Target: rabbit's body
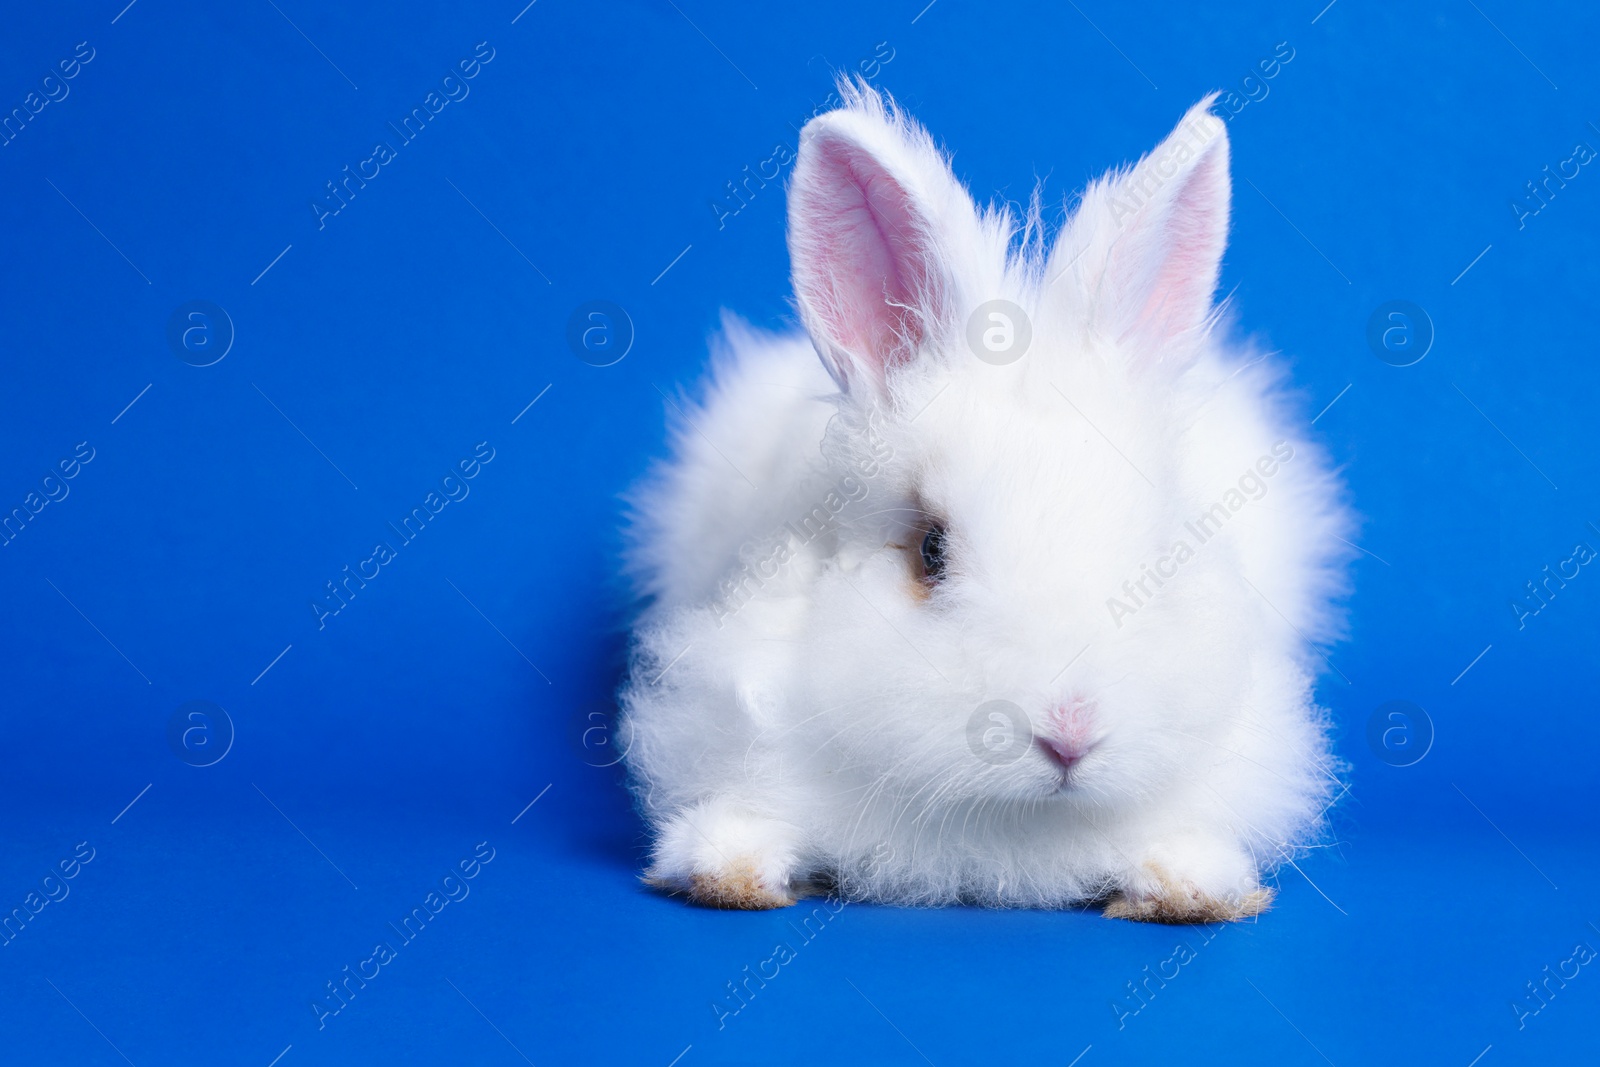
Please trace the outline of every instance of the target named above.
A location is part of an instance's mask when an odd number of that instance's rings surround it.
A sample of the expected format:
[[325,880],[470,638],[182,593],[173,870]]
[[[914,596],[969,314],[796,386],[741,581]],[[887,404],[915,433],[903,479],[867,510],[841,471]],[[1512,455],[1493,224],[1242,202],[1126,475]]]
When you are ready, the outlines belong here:
[[[1140,168],[1153,167],[1183,134],[1193,148],[1122,217],[1117,206],[1143,171],[1094,186],[1052,250],[1009,251],[1010,219],[976,212],[924,135],[865,92],[808,128],[791,191],[791,243],[807,337],[768,337],[731,323],[706,400],[678,432],[674,459],[639,496],[633,563],[651,600],[636,629],[633,674],[623,694],[628,768],[656,839],[651,880],[718,906],[774,907],[811,881],[834,880],[848,896],[895,902],[1058,906],[1111,897],[1108,915],[1175,921],[1252,915],[1268,901],[1258,874],[1308,842],[1334,785],[1322,718],[1311,693],[1321,659],[1309,642],[1332,637],[1344,512],[1321,456],[1280,408],[1269,364],[1226,349],[1213,334],[1210,300],[1227,212],[1226,137],[1200,108]],[[968,328],[972,319],[1032,333],[1018,359]]]

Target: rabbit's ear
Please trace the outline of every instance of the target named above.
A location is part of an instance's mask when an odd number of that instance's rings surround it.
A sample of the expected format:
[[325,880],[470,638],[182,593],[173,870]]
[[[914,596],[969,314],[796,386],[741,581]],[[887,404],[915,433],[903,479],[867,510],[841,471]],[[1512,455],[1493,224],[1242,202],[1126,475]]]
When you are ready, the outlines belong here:
[[944,161],[923,132],[896,113],[887,111],[871,89],[851,89],[848,106],[813,119],[802,132],[796,165],[789,189],[789,243],[798,308],[822,360],[844,391],[856,386],[881,389],[888,366],[913,357],[949,298],[948,259],[938,218],[942,211],[967,201]]
[[1082,258],[1076,274],[1087,291],[1095,327],[1146,361],[1183,363],[1209,326],[1212,301],[1226,240],[1230,206],[1229,145],[1224,123],[1207,110],[1216,97],[1213,93],[1192,108],[1173,132],[1131,170],[1091,185],[1073,222],[1072,239],[1057,246],[1054,256]]

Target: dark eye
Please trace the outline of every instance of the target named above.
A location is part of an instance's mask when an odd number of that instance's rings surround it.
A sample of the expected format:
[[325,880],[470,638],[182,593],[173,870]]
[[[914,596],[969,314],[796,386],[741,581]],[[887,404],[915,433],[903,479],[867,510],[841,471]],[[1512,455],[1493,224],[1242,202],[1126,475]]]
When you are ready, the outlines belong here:
[[928,580],[935,581],[941,580],[944,576],[946,566],[945,551],[945,529],[939,525],[933,525],[928,530],[921,544],[920,551],[925,576]]

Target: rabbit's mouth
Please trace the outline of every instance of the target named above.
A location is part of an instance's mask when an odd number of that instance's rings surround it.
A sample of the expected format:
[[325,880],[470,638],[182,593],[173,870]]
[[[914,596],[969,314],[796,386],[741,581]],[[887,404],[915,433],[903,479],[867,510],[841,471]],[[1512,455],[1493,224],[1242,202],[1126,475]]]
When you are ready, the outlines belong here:
[[1093,747],[1093,743],[1079,744],[1047,737],[1038,737],[1036,742],[1050,764],[1057,772],[1058,780],[1054,792],[1058,794],[1073,792],[1081,785],[1084,772],[1083,763]]
[[1066,740],[1059,740],[1047,737],[1038,738],[1039,746],[1046,756],[1066,774],[1070,775],[1074,768],[1080,764],[1093,746]]

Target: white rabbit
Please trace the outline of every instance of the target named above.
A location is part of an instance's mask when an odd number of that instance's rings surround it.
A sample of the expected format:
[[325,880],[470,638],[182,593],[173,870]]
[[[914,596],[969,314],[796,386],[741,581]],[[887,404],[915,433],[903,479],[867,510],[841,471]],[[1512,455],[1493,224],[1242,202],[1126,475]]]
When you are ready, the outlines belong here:
[[1229,148],[1224,124],[1201,104],[1141,163],[1092,184],[1058,237],[1046,249],[1036,204],[1021,221],[1004,209],[978,210],[926,133],[864,84],[844,86],[845,105],[807,124],[788,191],[793,284],[807,336],[767,336],[730,319],[703,403],[682,413],[672,456],[635,495],[630,561],[643,595],[619,729],[634,790],[655,839],[647,881],[705,904],[746,909],[785,906],[811,887],[889,903],[1058,907],[1100,901],[1109,916],[1174,923],[1242,918],[1271,903],[1260,877],[1315,839],[1338,772],[1312,688],[1324,661],[1313,643],[1336,640],[1350,520],[1341,485],[1278,395],[1279,374],[1264,357],[1223,346],[1212,301],[1230,212]]

